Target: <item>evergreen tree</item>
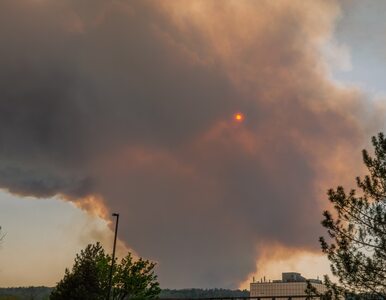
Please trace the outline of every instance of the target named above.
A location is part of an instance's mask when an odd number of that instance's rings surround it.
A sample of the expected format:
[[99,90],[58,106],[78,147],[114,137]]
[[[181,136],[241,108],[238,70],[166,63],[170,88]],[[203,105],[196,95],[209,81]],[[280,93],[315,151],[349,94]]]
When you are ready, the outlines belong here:
[[330,239],[320,238],[322,249],[328,256],[331,263],[332,273],[339,279],[339,285],[329,283],[336,291],[354,294],[364,294],[377,297],[379,299],[386,299],[386,139],[381,132],[377,137],[372,137],[372,143],[374,147],[374,157],[363,149],[363,161],[369,172],[364,178],[356,177],[359,192],[353,190],[346,192],[342,186],[328,190],[328,196],[334,208],[334,212],[325,211],[322,224],[327,230]]
[[95,245],[88,245],[85,250],[82,250],[81,253],[76,255],[74,265],[71,272],[66,268],[64,277],[57,285],[51,294],[50,299],[55,300],[73,299],[74,300],[80,299],[87,300],[104,300],[107,294],[107,286],[106,284],[107,280],[108,264],[109,260],[107,258],[101,245],[98,243]]

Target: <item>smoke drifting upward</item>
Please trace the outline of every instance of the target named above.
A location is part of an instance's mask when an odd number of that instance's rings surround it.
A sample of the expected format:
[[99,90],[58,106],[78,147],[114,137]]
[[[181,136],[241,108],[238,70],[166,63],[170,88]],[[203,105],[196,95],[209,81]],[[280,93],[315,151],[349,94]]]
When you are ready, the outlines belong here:
[[[359,90],[337,87],[331,80],[320,49],[331,37],[340,7],[333,1],[184,1],[134,1],[70,0],[62,1],[2,0],[0,6],[0,184],[14,194],[44,197],[60,194],[94,213],[104,208],[122,213],[121,236],[138,254],[158,261],[160,282],[164,287],[205,286],[234,287],[254,271],[260,245],[271,243],[294,249],[313,251],[318,250],[317,239],[321,232],[319,222],[324,192],[332,183],[328,178],[338,178],[357,165],[360,148],[377,125],[378,116],[365,100]],[[235,122],[232,115],[240,110],[245,116],[244,122]],[[105,202],[96,209],[90,208],[99,198]],[[79,204],[79,198],[89,199]]]

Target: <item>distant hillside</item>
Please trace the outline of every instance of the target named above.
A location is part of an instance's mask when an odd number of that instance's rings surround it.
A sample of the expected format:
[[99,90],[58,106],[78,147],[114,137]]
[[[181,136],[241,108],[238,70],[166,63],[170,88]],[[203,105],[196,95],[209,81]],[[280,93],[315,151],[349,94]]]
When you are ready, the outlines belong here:
[[222,297],[249,297],[249,291],[245,290],[240,290],[218,289],[181,289],[179,290],[163,289],[160,294],[160,298],[172,298],[177,299],[177,298],[181,299],[188,298],[201,298]]
[[[175,299],[194,298],[200,298],[223,297],[249,297],[249,291],[245,290],[212,289],[183,289],[179,290],[169,289],[163,289],[160,295],[160,298],[171,298]],[[45,287],[18,287],[16,288],[0,288],[0,300],[48,300],[51,292],[53,288]]]
[[0,300],[48,300],[49,298],[49,294],[51,293],[52,289],[53,288],[43,287],[19,287],[15,288],[0,288]]

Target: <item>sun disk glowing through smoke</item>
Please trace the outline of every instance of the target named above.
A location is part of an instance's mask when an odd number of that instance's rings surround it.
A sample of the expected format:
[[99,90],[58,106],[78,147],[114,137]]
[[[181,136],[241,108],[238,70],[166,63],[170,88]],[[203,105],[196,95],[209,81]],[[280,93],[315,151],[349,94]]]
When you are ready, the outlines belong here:
[[240,122],[240,123],[244,121],[245,117],[242,113],[238,112],[239,113],[235,113],[233,117],[233,118],[236,122]]

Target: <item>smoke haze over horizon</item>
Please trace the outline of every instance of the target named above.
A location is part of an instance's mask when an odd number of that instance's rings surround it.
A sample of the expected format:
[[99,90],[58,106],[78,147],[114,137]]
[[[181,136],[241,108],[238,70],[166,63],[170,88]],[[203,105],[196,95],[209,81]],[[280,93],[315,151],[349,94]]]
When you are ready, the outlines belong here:
[[[160,283],[167,287],[236,287],[256,271],[256,262],[268,246],[294,252],[319,253],[318,237],[324,233],[319,223],[322,210],[327,206],[325,192],[331,186],[348,183],[360,172],[360,152],[371,136],[384,128],[384,110],[381,102],[371,102],[361,88],[339,84],[332,79],[332,63],[348,65],[345,48],[334,39],[334,28],[342,13],[340,3],[335,1],[191,1],[59,0],[2,0],[0,5],[0,187],[16,195],[46,198],[58,195],[91,213],[107,218],[112,211],[121,213],[120,239],[140,255],[157,261]],[[246,117],[238,123],[233,117],[239,111]]]

